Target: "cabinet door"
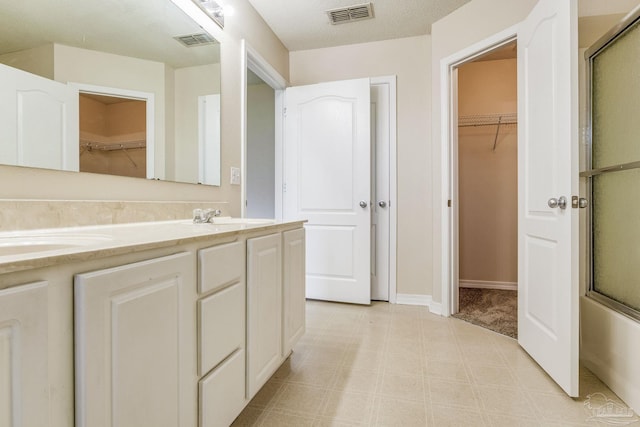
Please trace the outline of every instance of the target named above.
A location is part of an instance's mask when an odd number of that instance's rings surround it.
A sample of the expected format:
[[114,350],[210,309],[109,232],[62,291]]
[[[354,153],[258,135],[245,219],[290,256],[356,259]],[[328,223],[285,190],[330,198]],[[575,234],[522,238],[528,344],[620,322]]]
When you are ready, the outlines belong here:
[[132,427],[147,426],[162,427],[195,426],[197,415],[196,332],[195,302],[196,298],[195,257],[188,252],[75,276],[76,391],[76,422],[78,426],[94,427],[105,426]]
[[247,240],[247,286],[248,296],[247,367],[248,371],[247,382],[248,398],[251,399],[277,369],[282,362],[281,351],[282,291],[281,272],[282,268],[281,259],[281,234],[274,234],[268,236]]
[[283,253],[283,340],[282,356],[287,357],[295,344],[305,331],[305,230],[303,228],[295,230],[289,231],[283,233],[283,240],[284,244]]
[[15,427],[37,427],[49,425],[48,330],[48,296],[47,281],[19,286],[0,291],[0,426]]

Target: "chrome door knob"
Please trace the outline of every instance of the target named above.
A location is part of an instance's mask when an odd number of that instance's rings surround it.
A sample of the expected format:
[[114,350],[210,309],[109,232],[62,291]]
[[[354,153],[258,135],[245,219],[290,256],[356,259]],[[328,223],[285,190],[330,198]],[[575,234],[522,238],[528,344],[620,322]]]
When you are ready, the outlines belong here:
[[366,208],[368,205],[366,201],[361,201],[360,200],[359,205],[361,208]]
[[384,208],[388,205],[387,204],[386,201],[382,200],[378,202],[379,207]]
[[550,208],[554,208],[558,207],[561,209],[566,209],[567,205],[567,200],[565,196],[562,196],[557,199],[555,198],[550,198],[548,201],[548,205]]

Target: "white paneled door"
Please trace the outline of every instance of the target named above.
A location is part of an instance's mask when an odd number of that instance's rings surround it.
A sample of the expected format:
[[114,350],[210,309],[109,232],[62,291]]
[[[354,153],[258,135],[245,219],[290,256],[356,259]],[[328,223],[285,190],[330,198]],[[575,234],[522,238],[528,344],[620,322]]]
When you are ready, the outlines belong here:
[[372,300],[389,301],[389,268],[390,234],[390,140],[390,84],[373,84],[371,86],[371,192],[372,196],[371,217],[371,294]]
[[[570,396],[578,396],[578,228],[578,211],[571,208],[571,195],[578,195],[577,134],[577,1],[540,0],[518,30],[518,148],[519,192],[518,339],[520,344]],[[563,199],[568,204],[563,208]]]
[[0,64],[0,128],[0,163],[23,166],[74,171],[79,171],[79,105],[78,90],[65,84],[54,81],[20,70]]
[[306,298],[368,304],[371,298],[370,277],[371,194],[370,189],[370,79],[358,79],[287,88],[286,93],[284,161],[283,218],[288,219],[307,219],[306,230]]

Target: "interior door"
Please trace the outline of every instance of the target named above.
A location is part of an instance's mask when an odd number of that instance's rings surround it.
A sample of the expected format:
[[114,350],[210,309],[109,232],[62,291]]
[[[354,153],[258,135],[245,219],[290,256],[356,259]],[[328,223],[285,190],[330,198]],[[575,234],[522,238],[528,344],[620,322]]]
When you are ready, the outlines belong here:
[[[577,127],[577,1],[540,0],[518,30],[518,192],[519,251],[518,256],[518,339],[520,344],[570,396],[578,396],[578,249],[578,211],[571,208],[571,194],[578,194]],[[563,207],[563,196],[567,201],[567,206]]]
[[24,71],[0,64],[0,131],[0,163],[14,165],[75,171],[79,171],[79,105],[78,90],[67,85],[44,78]]
[[370,86],[369,78],[286,88],[285,119],[283,214],[284,219],[306,219],[306,298],[365,304],[370,304]]
[[388,84],[379,84],[371,83],[371,100],[371,190],[372,197],[371,214],[371,300],[389,301],[389,278],[390,202],[389,164],[390,154],[390,113],[389,108],[390,102],[390,88]]
[[212,94],[210,95],[203,95],[198,97],[199,123],[199,171],[198,182],[201,184],[213,185],[220,186],[220,122],[221,118],[220,101],[220,94]]

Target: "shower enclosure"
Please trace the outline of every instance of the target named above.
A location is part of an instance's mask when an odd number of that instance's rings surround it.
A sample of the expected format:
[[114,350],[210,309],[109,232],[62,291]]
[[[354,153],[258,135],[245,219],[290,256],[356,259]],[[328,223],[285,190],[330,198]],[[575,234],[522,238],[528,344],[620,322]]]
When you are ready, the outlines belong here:
[[591,202],[588,219],[589,259],[589,296],[615,310],[640,321],[640,20],[640,8],[638,8],[588,50],[585,55],[587,61],[588,107],[587,143],[590,149],[587,154],[587,170],[581,172],[581,176],[586,178]]

